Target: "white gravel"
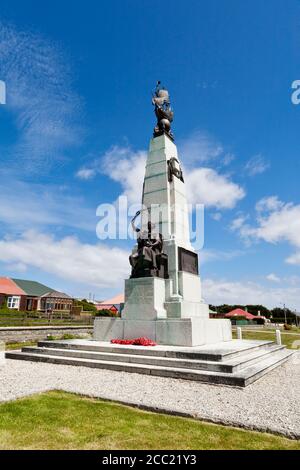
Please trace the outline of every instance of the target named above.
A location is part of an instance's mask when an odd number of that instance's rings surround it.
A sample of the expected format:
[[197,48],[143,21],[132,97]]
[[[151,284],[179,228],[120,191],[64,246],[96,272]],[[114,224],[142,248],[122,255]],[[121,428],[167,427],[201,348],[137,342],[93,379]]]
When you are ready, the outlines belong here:
[[0,366],[0,401],[8,401],[35,393],[55,389],[137,405],[143,407],[188,415],[204,420],[264,431],[268,431],[285,435],[289,437],[300,438],[300,354],[253,384],[244,389],[222,386],[207,385],[197,382],[112,371],[80,367],[12,360],[6,360],[5,364]]

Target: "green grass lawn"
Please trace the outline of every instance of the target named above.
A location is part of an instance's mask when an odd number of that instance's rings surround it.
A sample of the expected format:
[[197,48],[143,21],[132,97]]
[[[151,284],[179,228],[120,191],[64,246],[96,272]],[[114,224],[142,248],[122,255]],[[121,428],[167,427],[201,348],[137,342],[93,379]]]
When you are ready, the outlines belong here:
[[[8,350],[17,350],[27,346],[36,346],[38,342],[37,340],[35,341],[11,342],[6,342],[5,345],[5,349]],[[54,336],[48,336],[48,337],[44,339],[48,341],[53,340],[53,341],[60,340],[83,339],[88,339],[91,337],[86,335],[82,335],[62,334],[64,335]]]
[[[242,330],[242,335],[243,339],[248,340],[262,340],[275,341],[275,331],[269,331],[271,332],[258,330],[259,331],[252,331]],[[294,341],[300,341],[300,335],[298,334],[291,334],[294,332],[288,332],[286,333],[282,332],[281,336],[283,345],[286,345],[287,348],[292,349]],[[236,331],[233,331],[233,339],[236,339]],[[299,344],[298,347],[299,349]]]
[[31,346],[35,346],[37,345],[37,341],[26,341],[22,342],[10,342],[5,344],[5,348],[6,350],[10,350],[21,349],[22,347]]
[[31,319],[25,320],[19,319],[15,320],[10,318],[2,320],[0,316],[0,327],[23,327],[46,326],[90,326],[94,323],[85,321],[75,321],[55,319],[50,322],[45,319]]
[[234,428],[205,423],[191,419],[171,416],[142,411],[131,407],[61,392],[50,392],[12,402],[0,404],[0,450],[15,449],[119,449],[125,450],[134,449],[171,449],[282,449],[291,450],[300,449],[300,442],[269,434],[242,430]]

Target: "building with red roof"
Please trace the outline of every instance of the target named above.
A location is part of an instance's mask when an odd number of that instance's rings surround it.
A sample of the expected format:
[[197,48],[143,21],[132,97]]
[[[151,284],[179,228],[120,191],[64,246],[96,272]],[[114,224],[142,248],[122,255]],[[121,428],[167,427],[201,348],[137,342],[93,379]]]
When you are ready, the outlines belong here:
[[5,305],[8,308],[13,310],[30,311],[52,311],[54,310],[71,312],[73,305],[73,299],[65,293],[59,292],[38,282],[34,281],[19,279],[13,279],[5,277],[0,277],[0,308]]
[[255,319],[255,316],[248,312],[239,308],[236,309],[230,312],[225,315],[225,318],[231,318],[229,319],[236,317],[243,317],[248,320],[252,320]]
[[12,279],[5,277],[0,277],[0,307],[5,303],[8,308],[20,310],[19,309],[23,309],[26,304],[26,292],[15,283]]
[[96,304],[96,307],[98,311],[105,310],[109,310],[113,313],[116,313],[114,314],[120,313],[122,307],[124,303],[124,294],[119,294],[98,304]]

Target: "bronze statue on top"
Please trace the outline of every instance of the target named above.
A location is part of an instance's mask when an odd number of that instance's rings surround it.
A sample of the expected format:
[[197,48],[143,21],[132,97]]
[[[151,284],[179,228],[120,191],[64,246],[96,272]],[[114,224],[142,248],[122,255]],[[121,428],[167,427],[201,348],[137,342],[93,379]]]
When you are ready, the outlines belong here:
[[138,211],[131,222],[133,230],[138,234],[137,241],[137,245],[130,256],[129,259],[132,269],[131,278],[148,277],[155,277],[168,278],[167,256],[163,252],[163,236],[155,231],[155,224],[148,222],[147,230],[141,231],[135,224],[135,219],[140,215],[141,211]]
[[171,130],[171,124],[173,120],[174,114],[170,104],[169,92],[163,87],[161,87],[161,83],[162,82],[158,81],[152,98],[152,102],[155,107],[155,112],[157,119],[157,125],[155,126],[153,136],[156,137],[165,134],[174,142],[174,136]]

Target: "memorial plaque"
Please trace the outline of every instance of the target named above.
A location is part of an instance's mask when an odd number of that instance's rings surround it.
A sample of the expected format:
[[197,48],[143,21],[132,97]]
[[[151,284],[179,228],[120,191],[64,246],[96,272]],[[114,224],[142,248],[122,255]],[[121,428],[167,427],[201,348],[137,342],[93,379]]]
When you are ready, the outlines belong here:
[[195,253],[180,247],[178,248],[179,270],[179,271],[183,271],[198,275],[198,255]]

